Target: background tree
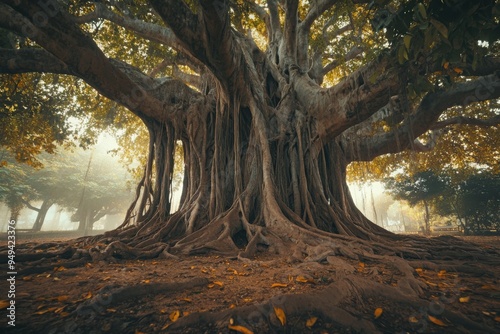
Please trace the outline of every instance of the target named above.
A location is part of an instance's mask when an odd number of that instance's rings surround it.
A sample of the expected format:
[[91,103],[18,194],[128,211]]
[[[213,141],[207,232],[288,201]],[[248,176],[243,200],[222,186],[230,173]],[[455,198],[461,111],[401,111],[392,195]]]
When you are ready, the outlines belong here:
[[393,197],[399,200],[405,200],[412,206],[422,203],[424,207],[425,211],[424,219],[425,233],[430,235],[430,206],[433,202],[442,200],[441,196],[446,191],[447,183],[444,177],[437,174],[431,170],[420,172],[412,176],[401,176],[398,178],[391,178],[386,181],[386,185]]
[[[396,264],[402,274],[400,289],[415,297],[420,288],[407,263],[393,256],[424,258],[439,241],[400,238],[370,222],[354,205],[346,181],[346,166],[356,161],[369,161],[383,154],[430,149],[438,136],[428,130],[444,129],[456,123],[495,126],[500,120],[491,114],[491,108],[473,118],[449,118],[446,111],[496,99],[500,96],[498,6],[494,0],[471,1],[380,1],[294,0],[255,2],[158,0],[103,3],[85,1],[47,4],[20,0],[0,1],[0,26],[17,36],[29,38],[30,44],[0,50],[0,73],[48,72],[76,76],[110,100],[101,103],[109,105],[120,104],[142,120],[149,132],[148,157],[137,195],[122,226],[101,239],[110,243],[103,252],[88,252],[96,260],[114,255],[155,257],[161,253],[194,254],[213,252],[250,257],[262,250],[288,256],[295,261],[322,261],[332,254]],[[172,211],[172,186],[176,164],[174,157],[178,143],[182,143],[184,177],[179,211]],[[93,100],[84,88],[76,99]],[[369,289],[369,280],[362,284]]]

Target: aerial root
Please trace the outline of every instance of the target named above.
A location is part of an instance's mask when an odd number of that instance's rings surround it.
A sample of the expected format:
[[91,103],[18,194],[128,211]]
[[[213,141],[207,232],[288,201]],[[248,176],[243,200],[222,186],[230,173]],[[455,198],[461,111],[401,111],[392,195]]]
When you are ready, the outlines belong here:
[[89,254],[94,262],[113,259],[111,257],[131,258],[148,259],[157,257],[161,253],[163,252],[167,245],[163,243],[158,243],[148,246],[150,247],[138,248],[132,247],[120,241],[112,241],[102,252],[99,246],[94,247],[89,250]]

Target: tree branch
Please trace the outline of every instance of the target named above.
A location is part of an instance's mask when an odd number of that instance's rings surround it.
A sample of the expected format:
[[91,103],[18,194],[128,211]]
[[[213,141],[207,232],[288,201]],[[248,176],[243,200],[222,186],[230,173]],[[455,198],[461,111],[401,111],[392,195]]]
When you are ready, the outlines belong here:
[[9,74],[33,72],[44,73],[69,74],[73,74],[66,64],[55,57],[53,55],[42,49],[30,48],[19,49],[15,50],[11,49],[0,49],[0,73],[5,73]]
[[285,10],[284,33],[284,46],[280,46],[281,51],[280,54],[280,64],[284,68],[292,64],[297,64],[297,43],[298,7],[298,0],[285,0]]
[[480,127],[487,127],[498,126],[500,123],[500,114],[495,116],[487,119],[479,119],[462,116],[459,116],[448,119],[434,123],[430,128],[432,130],[441,129],[451,125],[472,125]]
[[348,128],[363,121],[388,103],[389,99],[394,95],[398,93],[401,87],[396,69],[391,67],[388,57],[382,56],[366,66],[354,72],[339,84],[330,88],[322,88],[309,79],[307,75],[302,74],[296,69],[292,71],[293,81],[293,87],[301,104],[308,110],[309,114],[316,119],[317,133],[320,139],[330,140]]
[[422,100],[416,112],[405,119],[400,126],[390,132],[376,135],[371,137],[354,139],[344,137],[342,140],[342,146],[346,154],[348,161],[369,161],[382,154],[397,153],[411,147],[414,140],[431,128],[436,122],[439,116],[448,108],[459,105],[466,106],[475,102],[493,99],[500,97],[500,71],[495,73],[472,81],[457,84],[449,90],[428,93]]
[[37,15],[44,13],[44,9],[37,3],[25,0],[4,0],[9,6],[0,4],[0,20],[3,26],[19,35],[28,37],[37,43],[69,67],[72,74],[79,76],[103,95],[120,103],[138,115],[146,116],[162,119],[169,118],[164,111],[162,102],[145,91],[140,84],[134,82],[122,72],[115,67],[111,63],[91,38],[80,30],[74,21],[74,18],[59,7],[56,2],[52,3],[54,7],[46,21],[36,26],[32,22]]

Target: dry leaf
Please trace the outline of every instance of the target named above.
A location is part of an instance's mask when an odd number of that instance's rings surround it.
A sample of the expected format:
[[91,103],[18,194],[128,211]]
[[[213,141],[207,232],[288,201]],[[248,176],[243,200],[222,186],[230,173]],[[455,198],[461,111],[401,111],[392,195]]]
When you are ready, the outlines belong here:
[[460,297],[459,300],[460,303],[468,303],[470,299],[470,296],[465,296],[467,297]]
[[493,319],[497,322],[500,322],[500,316],[497,316]]
[[22,278],[24,281],[31,281],[32,279],[32,277],[30,276],[26,276]]
[[439,272],[437,276],[441,278],[445,277],[446,273],[446,270],[443,270],[439,271]]
[[70,313],[68,312],[64,312],[60,313],[61,318],[62,317],[66,317],[70,315]]
[[420,276],[423,272],[423,269],[421,268],[416,268],[415,270]]
[[148,284],[150,283],[150,280],[148,279],[146,280],[142,280],[141,283]]
[[282,309],[278,307],[274,307],[274,310],[277,317],[280,321],[283,326],[285,326],[286,322],[286,317],[285,313]]
[[230,325],[232,324],[228,325],[228,328],[235,331],[245,334],[253,334],[253,331],[252,331],[245,327],[237,325]]
[[418,319],[416,317],[412,316],[410,317],[409,318],[409,322],[413,323],[417,323],[418,321]]
[[296,280],[297,282],[306,283],[311,281],[309,280],[303,276],[297,276]]
[[208,288],[210,288],[210,289],[214,287],[216,285],[214,284],[210,283],[212,284],[208,284]]
[[117,310],[112,308],[109,308],[105,311],[112,313],[118,312],[117,311]]
[[216,286],[217,285],[221,287],[223,286],[223,283],[219,281],[215,281],[213,282]]
[[183,318],[184,317],[190,314],[191,313],[187,311],[183,311],[182,314]]
[[168,323],[164,325],[161,329],[162,331],[166,329],[170,326],[171,323]]
[[428,319],[433,323],[439,326],[446,327],[447,325],[442,321],[441,320],[430,315],[428,315]]
[[177,311],[173,311],[169,316],[169,319],[173,322],[177,321],[180,316],[180,312],[179,310],[175,310]]
[[444,68],[447,69],[448,69],[449,65],[449,62],[445,62],[443,65]]
[[66,301],[69,297],[70,296],[64,295],[60,296],[59,296],[56,298],[58,302],[62,302]]
[[192,300],[188,298],[182,298],[178,300],[181,300],[179,301],[192,302]]
[[64,307],[56,308],[58,309],[54,310],[54,313],[58,314],[56,313],[62,313],[62,312],[66,306],[62,306]]
[[318,318],[314,316],[310,318],[306,321],[306,327],[310,328],[313,327],[316,322]]
[[228,307],[231,309],[235,308],[237,306],[234,304],[232,304]]
[[453,70],[458,74],[462,74],[463,72],[463,70],[457,67],[456,66]]
[[376,320],[377,319],[382,315],[383,311],[383,309],[381,308],[376,308],[374,312],[374,316]]
[[286,287],[289,285],[282,283],[273,283],[271,287],[273,288],[278,287]]
[[0,303],[0,310],[7,309],[5,308],[9,307],[10,303],[9,301],[5,300],[1,300]]
[[252,302],[252,298],[244,298],[243,301],[246,302]]
[[145,334],[145,333],[140,331],[136,329],[135,332],[135,334]]
[[86,294],[82,294],[82,296],[84,299],[88,299],[92,298],[92,293],[90,291]]

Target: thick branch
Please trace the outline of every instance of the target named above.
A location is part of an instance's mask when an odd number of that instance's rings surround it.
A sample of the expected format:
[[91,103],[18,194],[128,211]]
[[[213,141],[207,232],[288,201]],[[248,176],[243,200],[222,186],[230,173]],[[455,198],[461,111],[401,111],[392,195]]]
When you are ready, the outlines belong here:
[[330,139],[338,135],[346,129],[363,121],[388,103],[389,99],[399,91],[400,85],[397,71],[390,68],[389,59],[382,56],[361,69],[354,72],[339,84],[330,88],[322,88],[312,81],[307,76],[300,73],[296,68],[293,72],[293,86],[299,100],[311,116],[316,119],[318,136],[323,139]]
[[486,119],[479,119],[462,116],[459,116],[448,119],[434,123],[430,128],[432,130],[441,129],[448,126],[453,125],[471,125],[481,127],[487,127],[498,126],[500,123],[500,115],[499,115]]
[[280,65],[286,67],[292,64],[295,64],[297,59],[297,36],[298,14],[297,12],[298,8],[298,0],[285,0],[285,11],[284,34],[284,46],[280,46],[281,51],[280,54]]
[[112,64],[89,36],[83,33],[75,23],[70,15],[53,3],[53,10],[47,15],[48,19],[42,24],[35,25],[31,22],[44,11],[40,4],[24,0],[26,1],[6,1],[10,6],[1,5],[0,16],[3,26],[19,35],[28,37],[37,43],[69,67],[71,72],[83,79],[103,95],[122,104],[129,109],[139,115],[163,119],[169,116],[163,112],[163,106],[161,101],[146,93],[140,85],[134,82]]
[[65,63],[61,61],[43,49],[29,48],[15,50],[9,49],[0,49],[0,73],[6,73],[10,74],[31,72],[65,74],[73,74]]
[[433,92],[429,93],[424,97],[415,113],[407,118],[399,127],[390,132],[376,135],[372,137],[356,139],[344,138],[342,145],[349,161],[369,161],[382,154],[395,153],[400,152],[410,147],[414,140],[431,128],[436,122],[439,116],[448,108],[459,105],[466,106],[475,102],[493,99],[500,97],[500,72],[495,73],[469,82],[457,84],[451,90]]

